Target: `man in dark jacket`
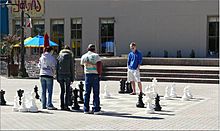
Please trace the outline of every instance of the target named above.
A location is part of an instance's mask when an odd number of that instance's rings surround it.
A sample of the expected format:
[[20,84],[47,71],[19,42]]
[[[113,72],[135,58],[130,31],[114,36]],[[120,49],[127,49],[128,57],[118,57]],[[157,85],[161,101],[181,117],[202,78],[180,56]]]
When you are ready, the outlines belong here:
[[[73,54],[69,47],[67,46],[65,46],[63,50],[61,50],[57,59],[58,63],[57,64],[57,80],[60,84],[61,90],[60,98],[61,102],[61,110],[71,110],[68,107],[70,103],[69,102],[71,98],[70,97],[70,85],[74,80],[74,68],[73,70],[74,63],[73,58]],[[65,96],[65,100],[64,98]]]

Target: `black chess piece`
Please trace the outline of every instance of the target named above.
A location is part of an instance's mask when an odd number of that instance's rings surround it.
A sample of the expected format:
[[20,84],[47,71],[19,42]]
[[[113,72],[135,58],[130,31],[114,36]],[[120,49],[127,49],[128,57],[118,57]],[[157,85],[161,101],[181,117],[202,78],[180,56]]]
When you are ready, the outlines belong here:
[[73,99],[74,103],[72,107],[73,110],[79,110],[80,108],[80,107],[78,103],[77,99],[79,96],[78,97],[78,92],[79,90],[75,88],[73,91],[73,96],[74,94]]
[[68,106],[72,106],[73,102],[73,88],[70,86],[69,101]]
[[155,109],[154,107],[155,111],[161,111],[162,107],[161,108],[159,101],[160,101],[160,97],[157,93],[157,95],[155,99]]
[[120,89],[119,93],[121,94],[125,93],[125,83],[126,81],[122,79],[120,81]]
[[17,92],[19,99],[19,104],[20,106],[22,102],[21,101],[22,95],[23,97],[24,90],[19,89]]
[[6,102],[4,97],[5,91],[1,90],[0,93],[0,105],[6,105]]
[[40,99],[40,97],[38,93],[38,89],[37,85],[35,85],[34,89],[35,95],[36,93],[35,97],[36,99]]
[[132,93],[133,91],[131,84],[132,83],[128,81],[127,80],[125,84],[126,86],[126,92],[124,93]]
[[144,108],[144,104],[142,98],[143,98],[143,94],[141,92],[138,96],[138,102],[136,103],[136,107],[140,108]]
[[79,86],[78,84],[79,88],[79,99],[80,97],[79,103],[82,104],[84,103],[83,93],[84,89],[83,90],[84,86],[84,85],[82,81],[81,80]]

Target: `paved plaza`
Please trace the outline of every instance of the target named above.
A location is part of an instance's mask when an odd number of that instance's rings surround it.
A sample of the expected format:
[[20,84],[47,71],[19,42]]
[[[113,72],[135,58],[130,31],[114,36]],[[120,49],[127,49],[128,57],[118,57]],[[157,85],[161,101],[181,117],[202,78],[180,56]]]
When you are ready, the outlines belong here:
[[[111,99],[105,99],[101,96],[101,105],[104,112],[102,115],[84,114],[82,110],[83,106],[81,103],[80,111],[73,111],[75,112],[56,110],[53,111],[49,110],[41,110],[37,113],[30,113],[12,112],[13,98],[15,96],[18,89],[24,89],[26,93],[31,91],[36,84],[40,89],[40,81],[37,79],[8,79],[2,76],[0,81],[2,89],[6,91],[5,98],[7,102],[7,106],[0,106],[1,120],[1,124],[0,126],[1,130],[44,130],[42,129],[51,130],[87,130],[85,129],[94,130],[219,130],[219,111],[218,109],[219,105],[218,96],[219,92],[217,84],[197,84],[175,83],[176,90],[178,97],[172,100],[164,100],[163,97],[165,93],[165,87],[173,83],[164,83],[160,82],[157,91],[161,97],[160,103],[162,107],[162,111],[158,111],[153,114],[145,114],[145,108],[136,108],[136,104],[138,96],[137,95],[133,96],[126,94],[118,94],[119,88],[119,82],[115,81],[101,81],[101,94],[105,93],[104,92],[104,86],[107,85],[107,90],[111,93],[112,97]],[[190,85],[190,88],[193,95],[193,99],[189,101],[181,101],[181,97],[183,94],[183,89],[186,85]],[[55,107],[60,108],[59,94],[60,90],[59,85],[55,79],[53,101]],[[151,82],[143,82],[144,89]],[[79,81],[75,81],[72,86],[75,87],[79,84]],[[39,100],[37,102],[38,107],[41,108]]]

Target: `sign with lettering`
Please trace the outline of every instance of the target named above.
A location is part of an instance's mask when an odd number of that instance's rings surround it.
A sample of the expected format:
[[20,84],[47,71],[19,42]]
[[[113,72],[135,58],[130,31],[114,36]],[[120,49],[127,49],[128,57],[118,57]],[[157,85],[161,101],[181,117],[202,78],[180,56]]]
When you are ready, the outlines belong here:
[[32,17],[42,17],[44,14],[44,8],[45,0],[12,0],[12,4],[16,4],[14,5],[13,5],[11,9],[12,15],[14,17],[20,17],[21,15],[20,13],[23,8],[24,12],[28,14]]

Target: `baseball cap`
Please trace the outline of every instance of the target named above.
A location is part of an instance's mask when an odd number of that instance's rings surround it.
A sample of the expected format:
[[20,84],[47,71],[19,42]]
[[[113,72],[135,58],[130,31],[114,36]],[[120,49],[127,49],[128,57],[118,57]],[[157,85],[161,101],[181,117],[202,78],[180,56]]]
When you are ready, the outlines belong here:
[[89,44],[88,46],[88,50],[89,49],[95,50],[95,45],[93,44]]

